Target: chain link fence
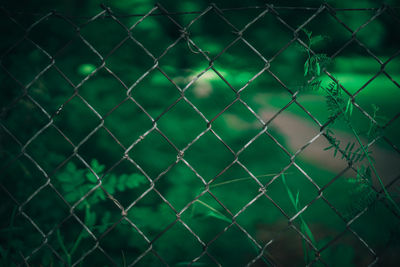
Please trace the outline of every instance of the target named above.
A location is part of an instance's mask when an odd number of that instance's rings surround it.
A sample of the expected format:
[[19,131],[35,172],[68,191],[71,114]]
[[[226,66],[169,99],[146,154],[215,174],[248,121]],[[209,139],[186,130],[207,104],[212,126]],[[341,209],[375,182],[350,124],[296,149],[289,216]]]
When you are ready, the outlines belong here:
[[[399,25],[398,9],[387,6],[376,8],[340,9],[324,4],[319,7],[282,7],[270,5],[238,8],[222,8],[214,4],[198,12],[171,12],[159,4],[144,14],[122,15],[103,5],[100,13],[92,17],[72,17],[53,10],[47,14],[26,14],[2,9],[3,35],[1,61],[2,80],[1,121],[1,160],[2,222],[1,253],[4,266],[216,266],[345,265],[346,261],[358,265],[395,265],[398,261],[398,190],[399,186],[398,107],[399,74],[398,63],[399,49],[398,36],[374,46],[371,36],[361,33],[370,26],[378,36],[380,28],[373,24],[384,18],[383,26]],[[347,66],[348,78],[340,78],[330,69],[347,49],[359,54],[379,67],[355,88],[351,78],[353,68],[363,68],[364,61],[352,62]],[[333,82],[330,92],[342,92],[345,109],[334,114],[324,111],[327,96],[305,88],[310,85],[326,88]],[[359,101],[368,90],[378,90],[391,104],[383,124],[378,115],[379,111],[363,104],[377,97]],[[329,52],[313,44],[310,30],[313,24],[322,24],[330,40]],[[170,60],[183,61],[202,62],[197,70],[167,64]],[[285,52],[297,49],[305,66],[285,60]],[[344,14],[367,17],[361,24],[350,26]],[[231,57],[231,63],[242,62],[233,74],[220,60]],[[169,40],[159,40],[154,20],[168,33]],[[355,130],[355,137],[341,128],[339,121],[344,118]],[[375,132],[372,138],[358,137],[364,124]],[[354,199],[346,199],[342,183],[358,192]],[[319,55],[327,55],[332,65],[324,65]],[[147,83],[162,78],[163,86]],[[274,99],[274,93],[282,99],[273,103],[264,99]],[[283,30],[289,39],[284,41],[278,35]],[[388,92],[371,87],[391,87]],[[270,33],[270,24],[281,27]],[[115,25],[115,30],[106,31],[108,24]],[[233,115],[232,109],[248,117]],[[366,199],[359,207],[350,206]],[[97,88],[103,85],[108,88],[104,92]],[[267,18],[267,24],[255,26]],[[392,26],[390,36],[398,27]],[[297,82],[305,76],[306,83]],[[214,89],[216,81],[221,90]],[[367,155],[375,156],[374,163]],[[290,72],[300,70],[298,76]],[[378,53],[369,46],[378,47]]]

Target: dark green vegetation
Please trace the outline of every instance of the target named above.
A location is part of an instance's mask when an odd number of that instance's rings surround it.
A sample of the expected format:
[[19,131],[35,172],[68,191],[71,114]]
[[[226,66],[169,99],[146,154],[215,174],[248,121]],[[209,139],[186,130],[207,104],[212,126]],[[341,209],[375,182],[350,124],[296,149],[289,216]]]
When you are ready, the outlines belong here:
[[[176,14],[169,16],[121,16],[117,14],[145,14],[155,7],[152,1],[120,1],[114,4],[105,3],[105,14],[88,23],[89,18],[103,11],[97,3],[72,1],[58,7],[51,3],[38,7],[28,4],[18,7],[7,4],[1,15],[0,128],[0,265],[59,266],[130,266],[187,266],[244,266],[254,260],[253,266],[367,266],[375,261],[380,266],[396,266],[400,249],[399,206],[399,132],[400,68],[399,9],[382,9],[334,12],[327,7],[297,32],[298,40],[290,28],[296,29],[314,14],[317,10],[255,9],[222,12],[214,6],[185,30],[178,25],[186,25],[201,14]],[[206,10],[207,3],[165,1],[162,5],[170,11]],[[335,7],[378,7],[375,1],[353,2],[329,1]],[[51,14],[26,32],[28,28],[55,7],[73,17]],[[234,1],[228,4],[217,3],[218,7],[243,5]],[[357,32],[352,42],[352,34],[338,20]],[[20,13],[16,11],[45,12],[38,14]],[[251,22],[242,33],[243,41],[238,32]],[[372,18],[376,18],[364,27],[360,27]],[[154,12],[163,13],[159,6]]]

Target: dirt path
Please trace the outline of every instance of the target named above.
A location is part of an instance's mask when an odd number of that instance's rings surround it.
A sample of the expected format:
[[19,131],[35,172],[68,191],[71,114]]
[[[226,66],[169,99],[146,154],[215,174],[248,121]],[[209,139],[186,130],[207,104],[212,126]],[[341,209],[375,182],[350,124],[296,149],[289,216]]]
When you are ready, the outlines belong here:
[[[299,116],[287,112],[283,112],[271,123],[271,127],[280,132],[285,138],[289,150],[293,153],[305,145],[311,139],[318,134],[318,127],[303,119]],[[325,151],[324,149],[330,146],[325,137],[321,136],[298,155],[301,159],[309,162],[315,165],[321,166],[333,172],[337,173],[344,169],[347,165],[346,161],[339,156],[333,157],[333,150]],[[390,150],[379,145],[374,145],[371,147],[372,155],[376,161],[375,166],[379,175],[381,176],[385,184],[391,181],[400,174],[400,155],[392,149]],[[341,141],[341,147],[344,149],[347,143],[355,141],[354,137],[347,133],[340,131],[335,131],[336,138]],[[260,113],[263,119],[267,120],[273,116],[278,110],[269,108],[261,111]],[[365,143],[367,140],[361,140]]]

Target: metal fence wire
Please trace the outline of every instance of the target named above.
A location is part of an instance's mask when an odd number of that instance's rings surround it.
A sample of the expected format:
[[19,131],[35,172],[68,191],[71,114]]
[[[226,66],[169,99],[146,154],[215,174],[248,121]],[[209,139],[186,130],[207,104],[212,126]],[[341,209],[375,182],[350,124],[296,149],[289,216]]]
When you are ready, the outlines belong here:
[[[47,14],[32,14],[2,9],[1,100],[1,237],[0,252],[4,266],[170,266],[215,266],[344,265],[347,257],[355,265],[395,265],[399,261],[398,208],[399,149],[397,143],[399,109],[389,109],[390,117],[381,124],[378,115],[359,101],[378,79],[385,79],[385,86],[392,88],[390,92],[379,91],[378,95],[386,95],[385,101],[398,102],[398,57],[400,53],[398,36],[387,46],[381,44],[378,52],[371,48],[370,36],[361,39],[362,31],[371,27],[377,36],[381,29],[374,24],[382,19],[395,30],[400,24],[396,9],[385,5],[378,8],[344,9],[324,4],[319,7],[282,7],[270,5],[223,9],[214,3],[197,12],[171,12],[158,3],[146,13],[122,15],[102,4],[100,13],[92,17],[75,17],[52,11]],[[363,149],[375,153],[374,147],[385,146],[387,158],[374,153],[377,169],[379,160],[386,162],[383,169],[388,174],[380,183],[372,166],[365,169],[355,161],[358,154],[348,153],[359,143],[337,144],[331,129],[344,116],[321,116],[321,110],[310,106],[303,95],[314,95],[319,107],[325,107],[325,98],[313,91],[304,92],[289,79],[291,63],[281,59],[294,46],[304,58],[306,50],[310,60],[319,56],[322,49],[303,38],[313,23],[322,24],[327,33],[334,28],[347,36],[330,36],[330,51],[322,51],[333,62],[349,49],[378,65],[377,70],[355,89],[351,83],[342,82],[326,65],[318,66],[318,71],[311,73],[311,60],[307,84],[313,84],[321,76],[334,83],[348,101],[345,114],[357,113],[357,120],[366,122],[378,133],[369,139],[362,138]],[[271,106],[251,100],[247,92],[261,79],[270,79],[287,100]],[[348,209],[340,200],[346,189],[339,186],[351,177],[369,175],[371,183],[353,182],[364,186],[362,192],[352,202],[371,196],[361,208]],[[304,158],[325,149],[317,142],[323,142],[334,147],[321,156],[328,163],[341,159],[341,166],[328,174],[321,165],[316,172]],[[239,76],[245,66],[233,73],[219,62],[239,47],[252,76]],[[267,18],[265,34],[271,21],[289,37],[282,45],[278,37],[268,36],[261,45],[252,37],[264,35],[263,29],[253,33],[254,26]],[[251,135],[234,137],[241,142],[232,145],[230,134],[242,133],[240,129],[234,132],[236,117],[228,116],[234,106],[247,116]],[[197,71],[189,71],[167,66],[172,57],[183,59],[190,57],[203,64]],[[139,86],[155,74],[173,89],[163,92]],[[195,91],[202,79],[210,77],[225,86],[212,101],[213,85],[202,84],[203,90]],[[302,125],[308,125],[314,130],[299,144],[291,147],[292,138],[300,134]],[[155,19],[162,20],[170,40],[153,41],[163,34],[153,27]],[[350,25],[343,13],[368,18],[358,25]],[[107,81],[112,80],[113,87],[102,93],[96,88]],[[294,133],[284,138],[285,132],[278,127],[286,122]],[[218,29],[217,35],[199,30],[200,25]],[[109,33],[101,33],[110,23],[120,30]],[[269,85],[261,86],[257,92],[274,94]],[[211,101],[217,112],[208,112],[203,103]],[[218,35],[232,35],[229,42],[219,42]],[[134,176],[118,173],[119,168],[133,170]],[[245,154],[255,152],[256,162],[248,161]],[[116,132],[137,127],[136,133],[127,132],[122,136]],[[215,186],[225,184],[237,188],[232,191]],[[264,143],[271,147],[272,155],[266,149],[256,150]],[[274,166],[260,174],[259,165]],[[183,114],[175,114],[179,105],[185,105]],[[134,58],[128,57],[130,47],[135,47]],[[129,64],[112,65],[116,58]],[[177,167],[186,169],[181,176],[175,171]],[[211,176],[214,163],[220,170]],[[173,191],[185,182],[189,186]],[[93,160],[94,154],[98,154],[100,163]],[[303,184],[303,189],[296,189],[296,183]],[[75,61],[81,63],[77,74]],[[296,180],[290,179],[292,173],[297,173]],[[300,65],[300,78],[305,70]],[[202,42],[201,33],[209,43]],[[240,82],[231,81],[238,75]],[[215,41],[219,46],[207,45]],[[188,120],[189,126],[180,128]],[[175,136],[181,131],[181,140]],[[239,206],[232,207],[231,200]]]

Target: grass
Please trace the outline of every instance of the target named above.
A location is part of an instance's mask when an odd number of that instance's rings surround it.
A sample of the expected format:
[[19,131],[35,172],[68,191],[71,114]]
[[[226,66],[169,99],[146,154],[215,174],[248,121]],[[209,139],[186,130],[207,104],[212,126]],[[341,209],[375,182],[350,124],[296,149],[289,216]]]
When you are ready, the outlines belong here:
[[[299,200],[300,191],[297,191],[296,196],[295,198],[294,195],[292,191],[287,184],[284,172],[281,176],[281,177],[289,198],[296,212],[296,213],[300,212],[300,209],[301,208]],[[301,223],[301,231],[303,235],[307,237],[314,247],[316,247],[316,241],[308,225],[303,218],[301,212],[299,216]],[[304,254],[304,262],[308,264],[314,259],[312,251],[309,246],[304,239],[302,239],[302,242]]]

